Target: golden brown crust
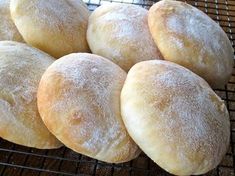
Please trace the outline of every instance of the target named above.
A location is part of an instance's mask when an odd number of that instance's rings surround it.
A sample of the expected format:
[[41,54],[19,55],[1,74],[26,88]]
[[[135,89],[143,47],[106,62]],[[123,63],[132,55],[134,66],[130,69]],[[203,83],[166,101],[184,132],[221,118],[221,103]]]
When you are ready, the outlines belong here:
[[38,91],[38,103],[39,111],[43,120],[50,131],[61,141],[68,147],[75,151],[100,160],[112,163],[118,163],[128,161],[136,157],[140,152],[137,146],[128,135],[121,118],[120,111],[119,99],[122,86],[126,77],[126,73],[119,67],[108,60],[96,55],[82,53],[78,54],[71,54],[56,61],[48,68],[41,79]]
[[86,36],[87,24],[89,15],[89,11],[83,1],[79,0],[52,0],[48,1],[42,0],[11,0],[10,7],[12,17],[19,31],[22,35],[26,42],[35,47],[40,49],[57,58],[61,57],[67,54],[75,52],[88,52],[89,48],[86,40]]
[[177,1],[168,0],[164,0],[155,4],[150,8],[148,18],[149,28],[155,42],[159,48],[165,60],[171,61],[181,65],[189,69],[203,78],[213,87],[221,87],[227,83],[231,75],[234,63],[233,58],[233,49],[227,36],[218,24],[217,24],[204,13],[186,3]]
[[0,137],[1,137],[7,140],[21,145],[43,149],[57,148],[63,145],[48,131],[48,130],[41,119],[39,113],[38,114],[36,95],[37,90],[40,79],[43,73],[49,65],[53,63],[53,58],[46,54],[36,49],[20,43],[7,41],[1,41],[0,44]]
[[135,63],[146,60],[157,59],[163,59],[151,36],[148,26],[147,15],[148,11],[145,9],[134,5],[126,4],[109,4],[107,5],[103,5],[99,7],[93,12],[89,18],[88,28],[87,35],[87,39],[90,47],[93,53],[103,56],[109,59],[118,65],[126,71],[128,71]]
[[123,88],[121,94],[121,110],[124,123],[130,135],[143,151],[162,168],[171,173],[177,175],[196,175],[203,174],[214,168],[219,164],[226,152],[229,145],[230,131],[229,114],[223,101],[219,98],[205,81],[194,73],[183,67],[167,61],[154,60],[141,62],[132,67],[128,74]]

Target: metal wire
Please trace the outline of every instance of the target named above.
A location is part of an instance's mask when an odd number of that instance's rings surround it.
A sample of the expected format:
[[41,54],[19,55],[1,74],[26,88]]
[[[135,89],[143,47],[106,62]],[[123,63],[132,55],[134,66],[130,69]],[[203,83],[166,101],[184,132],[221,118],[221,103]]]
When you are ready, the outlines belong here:
[[[5,176],[12,175],[16,176],[25,175],[51,176],[62,175],[72,176],[76,175],[85,176],[91,175],[94,176],[98,175],[105,176],[116,176],[120,175],[125,176],[156,176],[171,175],[164,171],[151,161],[147,156],[143,154],[139,157],[131,162],[120,164],[107,164],[76,153],[64,147],[60,149],[52,150],[42,150],[32,149],[16,145],[1,139],[0,140],[0,175]],[[222,89],[215,89],[216,93],[225,101],[230,114],[231,130],[231,141],[230,148],[224,159],[217,168],[207,174],[207,176],[235,176],[235,67],[234,69],[234,73],[227,86]],[[229,0],[187,0],[188,3],[200,9],[209,15],[213,19],[221,25],[227,34],[233,45],[235,48],[235,1]],[[148,8],[157,1],[143,0],[84,0],[87,4],[90,10],[92,11],[99,6],[106,3],[124,3],[133,4]]]

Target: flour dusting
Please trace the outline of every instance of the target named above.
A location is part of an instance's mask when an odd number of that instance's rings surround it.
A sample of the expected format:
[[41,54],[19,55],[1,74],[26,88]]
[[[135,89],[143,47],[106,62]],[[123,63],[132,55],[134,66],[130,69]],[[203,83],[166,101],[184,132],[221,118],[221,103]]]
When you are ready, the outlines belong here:
[[[149,30],[147,20],[148,12],[146,9],[136,6],[128,4],[110,4],[99,7],[95,10],[90,17],[89,21],[88,30],[88,42],[90,43],[91,49],[94,53],[98,54],[110,59],[124,69],[128,71],[133,64],[143,60],[160,59],[160,53],[153,40]],[[103,36],[105,32],[107,36]]]
[[[151,90],[151,94],[153,94],[156,99],[151,106],[158,109],[156,116],[160,117],[156,126],[157,130],[162,132],[162,137],[166,140],[169,145],[177,143],[176,150],[180,161],[185,162],[189,162],[190,158],[188,158],[188,151],[197,154],[198,152],[203,155],[211,156],[216,161],[220,161],[221,155],[214,156],[215,150],[219,150],[221,148],[220,143],[228,144],[229,140],[229,130],[229,124],[228,113],[223,102],[212,90],[205,81],[188,70],[175,64],[159,63],[153,60],[151,64],[157,66],[155,69],[164,69],[160,73],[153,75],[149,78],[152,83],[152,88],[147,90]],[[161,106],[161,102],[165,102],[164,107]],[[217,152],[223,155],[223,152]],[[145,93],[149,95],[149,91]]]
[[[73,149],[84,154],[103,160],[121,158],[124,156],[132,156],[138,149],[131,140],[125,129],[124,125],[121,119],[120,114],[119,99],[121,88],[126,76],[125,72],[111,62],[99,56],[83,53],[78,54],[71,54],[58,60],[48,69],[48,73],[54,75],[63,80],[62,84],[64,85],[59,90],[61,94],[59,99],[52,103],[51,112],[57,114],[68,114],[67,120],[64,116],[57,119],[66,126],[70,132],[70,137],[73,144]],[[71,143],[67,143],[67,139],[62,138],[61,140],[70,147]],[[130,141],[130,142],[121,144],[124,141]],[[80,121],[80,123],[76,123],[76,119]]]
[[10,1],[8,0],[0,0],[0,20],[1,18],[0,25],[0,40],[11,40],[16,41],[23,42],[23,38],[22,37],[18,31],[16,27],[11,18],[10,9]]
[[[172,45],[179,49],[183,52],[188,53],[187,50],[192,49],[190,50],[197,49],[200,51],[195,51],[194,55],[199,58],[196,60],[194,68],[196,66],[210,71],[208,64],[208,62],[213,63],[214,71],[215,72],[207,74],[215,74],[219,77],[224,74],[230,70],[231,56],[232,50],[231,45],[225,33],[221,27],[209,17],[201,11],[196,8],[185,3],[177,2],[173,3],[170,1],[162,1],[160,7],[165,5],[169,8],[175,9],[165,18],[167,30],[175,35],[169,37],[170,42],[171,40]],[[187,41],[196,43],[190,46],[186,41],[184,44],[182,39],[179,35],[184,37]],[[207,57],[211,57],[212,61],[207,61],[206,62]],[[188,58],[186,53],[186,59],[191,59],[193,58]]]

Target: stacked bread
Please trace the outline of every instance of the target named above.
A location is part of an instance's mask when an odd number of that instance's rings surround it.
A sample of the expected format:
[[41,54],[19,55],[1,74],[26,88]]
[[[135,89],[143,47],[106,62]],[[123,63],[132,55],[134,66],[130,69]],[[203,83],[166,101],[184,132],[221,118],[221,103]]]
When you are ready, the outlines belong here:
[[230,134],[229,114],[224,103],[212,89],[223,86],[227,83],[232,73],[233,65],[233,49],[225,33],[218,24],[201,11],[183,2],[164,0],[153,5],[149,10],[133,5],[121,4],[111,4],[99,6],[92,14],[81,0],[0,0],[0,18],[4,20],[0,24],[0,41],[0,55],[0,137],[21,145],[43,149],[57,148],[63,145],[79,153],[110,163],[119,163],[129,161],[137,157],[141,150],[162,168],[175,175],[197,175],[205,173],[214,168],[219,164],[228,149]]

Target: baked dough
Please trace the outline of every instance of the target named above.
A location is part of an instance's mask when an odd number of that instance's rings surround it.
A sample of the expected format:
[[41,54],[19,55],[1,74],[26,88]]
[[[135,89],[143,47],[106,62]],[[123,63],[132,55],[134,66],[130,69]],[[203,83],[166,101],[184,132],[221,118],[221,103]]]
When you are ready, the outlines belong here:
[[42,149],[58,148],[62,145],[48,130],[41,119],[39,115],[37,107],[36,94],[40,79],[43,73],[49,65],[53,63],[53,58],[46,54],[38,50],[21,43],[8,41],[1,41],[0,44],[0,137],[20,145]]
[[229,114],[223,101],[219,98],[205,81],[194,73],[183,67],[167,61],[154,60],[152,61],[145,61],[137,64],[130,69],[128,75],[121,93],[121,111],[124,123],[130,135],[140,148],[154,161],[161,167],[172,174],[179,175],[197,175],[205,173],[214,168],[219,164],[228,149],[230,136],[230,127]]
[[228,81],[232,73],[234,63],[233,58],[233,48],[226,34],[220,26],[204,13],[196,8],[184,2],[164,0],[155,4],[150,8],[148,18],[149,27],[152,35],[165,60],[171,61],[181,65],[189,69],[203,78],[214,88],[218,88],[224,86]]
[[144,60],[157,59],[161,59],[162,57],[153,40],[149,31],[147,17],[148,11],[141,7],[133,5],[127,4],[107,4],[99,7],[92,13],[89,19],[87,35],[87,39],[92,52],[99,55],[103,56],[109,59],[118,65],[126,71],[127,71],[136,63]]
[[127,133],[120,114],[120,93],[127,74],[118,66],[106,59],[96,55],[81,53],[79,54],[71,54],[56,61],[49,67],[42,77],[38,91],[38,103],[39,111],[44,122],[50,131],[63,143],[69,148],[75,151],[99,160],[111,163],[118,163],[128,161],[138,156],[140,150]]
[[85,52],[89,51],[88,45],[86,40],[86,36],[87,24],[89,15],[89,11],[83,1],[79,0],[15,0],[11,0],[10,7],[12,17],[19,31],[27,43],[48,53],[56,58],[58,58],[67,54],[75,52]]
[[5,40],[9,40],[21,42],[25,42],[24,41],[22,37],[18,31],[16,27],[11,18],[10,9],[10,0],[0,0],[0,41]]

